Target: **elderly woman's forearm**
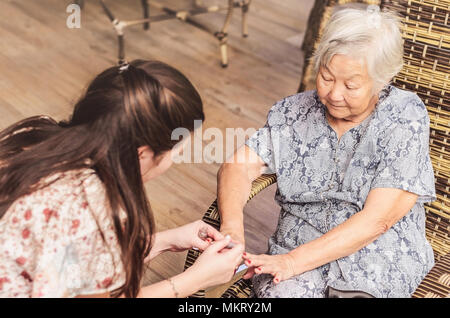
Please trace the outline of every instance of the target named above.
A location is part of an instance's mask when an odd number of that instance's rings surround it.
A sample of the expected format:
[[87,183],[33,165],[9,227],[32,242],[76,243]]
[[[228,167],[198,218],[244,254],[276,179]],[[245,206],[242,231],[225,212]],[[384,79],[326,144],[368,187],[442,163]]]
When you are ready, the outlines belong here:
[[339,225],[323,235],[319,238],[302,245],[290,252],[295,261],[295,274],[297,275],[313,269],[336,260],[340,258],[348,256],[358,251],[377,239],[382,234],[390,227],[382,220],[369,217],[362,211],[353,216],[343,223]]
[[363,210],[355,214],[346,221],[337,226],[319,238],[301,246],[296,250],[291,252],[296,255],[298,263],[298,271],[303,272],[312,269],[340,258],[353,254],[374,241],[381,235],[387,231],[410,211],[418,198],[417,194],[411,193],[400,189],[386,188],[375,188],[369,194],[366,200]]
[[242,213],[244,207],[251,191],[252,181],[261,175],[264,168],[265,164],[256,152],[246,145],[242,145],[234,154],[231,162],[224,163],[219,170],[218,175],[218,205],[222,218],[222,222],[229,222],[228,214],[229,212],[234,213],[233,211]]
[[243,214],[242,216],[243,209],[246,203],[251,190],[252,180],[249,179],[245,165],[234,163],[224,163],[219,170],[218,177],[218,187],[217,191],[218,195],[218,204],[219,212],[221,216],[222,224],[231,223],[243,223]]

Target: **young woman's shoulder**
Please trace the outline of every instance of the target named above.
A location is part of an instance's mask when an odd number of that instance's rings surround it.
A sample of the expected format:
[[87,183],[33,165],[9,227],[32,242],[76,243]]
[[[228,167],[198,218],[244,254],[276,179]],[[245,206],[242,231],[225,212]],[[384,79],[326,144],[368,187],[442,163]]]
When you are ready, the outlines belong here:
[[124,282],[120,248],[115,233],[113,223],[108,206],[104,186],[93,169],[81,169],[56,174],[46,178],[45,182],[51,182],[48,186],[17,200],[0,220],[0,277],[6,277],[0,287],[0,295],[15,296],[59,297],[92,294],[97,294],[115,289]]
[[23,212],[29,210],[33,212],[34,224],[45,224],[58,221],[63,227],[68,225],[66,221],[79,217],[85,219],[95,218],[106,212],[107,206],[105,191],[101,181],[93,169],[79,169],[54,174],[42,179],[41,182],[48,185],[36,191],[17,200],[8,211],[12,210],[12,214],[19,215]]

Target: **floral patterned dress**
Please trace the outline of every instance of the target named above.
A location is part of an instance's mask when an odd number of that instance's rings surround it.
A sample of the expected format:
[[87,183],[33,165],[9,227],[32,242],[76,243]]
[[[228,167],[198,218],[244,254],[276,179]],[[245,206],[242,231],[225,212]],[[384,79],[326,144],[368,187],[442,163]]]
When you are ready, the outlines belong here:
[[339,140],[325,117],[326,107],[321,103],[315,90],[294,95],[277,102],[269,111],[267,123],[245,143],[255,151],[277,176],[277,190],[275,198],[281,208],[277,229],[269,240],[268,254],[283,254],[321,236],[363,209],[365,201],[370,190],[378,187],[403,189],[418,195],[418,200],[410,212],[376,240],[353,254],[274,285],[270,275],[258,275],[253,278],[254,292],[257,297],[323,297],[326,285],[343,290],[361,290],[378,297],[409,297],[434,264],[433,251],[425,236],[425,216],[424,203],[436,200],[433,169],[429,155],[429,117],[425,106],[417,95],[388,85],[380,94],[376,108],[362,123],[346,132]]
[[[121,252],[116,237],[112,220],[107,209],[105,188],[93,169],[79,169],[49,176],[57,181],[42,189],[16,200],[0,220],[0,297],[73,297],[79,295],[101,294],[116,289],[125,283],[125,275],[121,259]],[[125,220],[127,215],[122,211],[121,220]]]

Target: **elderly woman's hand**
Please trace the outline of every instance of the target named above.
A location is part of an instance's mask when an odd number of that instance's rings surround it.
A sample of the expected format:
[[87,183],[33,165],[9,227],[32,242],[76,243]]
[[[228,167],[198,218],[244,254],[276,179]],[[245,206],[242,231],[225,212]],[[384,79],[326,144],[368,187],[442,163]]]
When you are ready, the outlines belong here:
[[254,276],[254,274],[270,274],[274,277],[272,281],[276,284],[284,280],[286,280],[296,275],[294,268],[295,261],[292,255],[288,254],[272,255],[264,255],[266,254],[257,255],[246,253],[245,252],[243,256],[245,263],[249,268],[247,272],[243,278],[248,279]]

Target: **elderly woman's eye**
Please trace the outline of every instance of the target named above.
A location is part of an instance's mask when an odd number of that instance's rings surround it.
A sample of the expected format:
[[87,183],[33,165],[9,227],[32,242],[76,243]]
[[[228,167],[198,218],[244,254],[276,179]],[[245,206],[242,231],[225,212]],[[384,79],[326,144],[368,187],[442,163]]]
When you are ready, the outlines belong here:
[[334,79],[326,77],[325,77],[322,73],[321,76],[325,81],[331,81]]

